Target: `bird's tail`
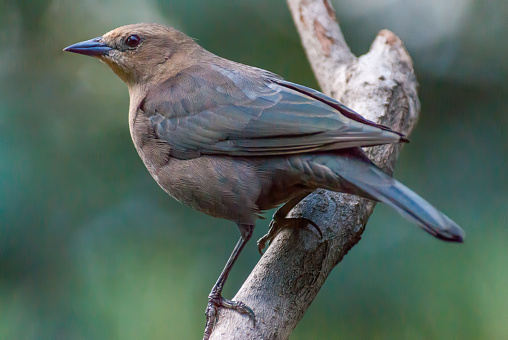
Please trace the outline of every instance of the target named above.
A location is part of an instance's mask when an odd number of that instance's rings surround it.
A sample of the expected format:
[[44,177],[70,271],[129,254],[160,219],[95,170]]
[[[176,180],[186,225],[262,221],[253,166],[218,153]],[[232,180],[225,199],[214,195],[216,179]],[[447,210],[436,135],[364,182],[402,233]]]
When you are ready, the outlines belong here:
[[341,177],[358,189],[346,190],[353,191],[362,196],[373,198],[387,204],[395,209],[404,217],[410,221],[417,223],[420,227],[432,235],[440,239],[451,242],[463,242],[465,235],[464,231],[453,221],[421,197],[411,190],[385,173],[363,155],[350,154],[343,157],[334,157],[332,169]]

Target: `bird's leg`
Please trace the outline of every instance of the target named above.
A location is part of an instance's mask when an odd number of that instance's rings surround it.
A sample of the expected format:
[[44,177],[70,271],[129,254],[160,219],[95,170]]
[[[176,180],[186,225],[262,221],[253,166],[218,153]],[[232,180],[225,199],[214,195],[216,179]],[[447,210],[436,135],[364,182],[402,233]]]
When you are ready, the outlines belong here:
[[323,237],[322,233],[319,227],[312,221],[308,219],[303,217],[291,218],[286,217],[289,212],[302,200],[310,193],[308,192],[299,195],[287,202],[280,208],[274,214],[269,226],[269,232],[257,241],[258,250],[262,256],[262,254],[267,242],[271,243],[275,237],[282,229],[295,227],[300,228],[305,227],[308,225],[312,225],[317,231],[321,237]]
[[241,233],[241,237],[237,243],[227,263],[210,293],[208,299],[208,304],[205,312],[207,320],[203,340],[209,339],[217,320],[219,308],[224,308],[233,309],[242,314],[248,315],[253,321],[255,324],[255,314],[250,308],[240,301],[233,301],[223,298],[221,294],[225,283],[237,258],[239,256],[245,245],[250,239],[254,229],[254,225],[238,224],[238,227]]

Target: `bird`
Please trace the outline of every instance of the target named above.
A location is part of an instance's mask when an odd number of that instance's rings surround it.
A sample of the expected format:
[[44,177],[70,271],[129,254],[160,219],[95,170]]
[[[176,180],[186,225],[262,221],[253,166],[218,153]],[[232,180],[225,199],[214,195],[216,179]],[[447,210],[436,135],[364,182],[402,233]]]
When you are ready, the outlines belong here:
[[129,128],[134,145],[147,170],[162,189],[175,199],[205,214],[235,222],[241,235],[226,265],[208,296],[204,340],[210,337],[220,308],[234,309],[255,321],[254,311],[240,301],[228,300],[222,297],[222,289],[235,262],[252,235],[256,219],[265,211],[280,207],[274,215],[269,234],[260,241],[261,249],[280,229],[288,226],[286,214],[305,197],[319,188],[356,195],[385,203],[438,239],[453,242],[462,242],[466,234],[457,224],[422,198],[376,166],[363,152],[362,147],[408,142],[403,134],[368,120],[336,100],[314,89],[288,81],[271,72],[222,58],[203,48],[191,38],[174,28],[158,24],[143,23],[122,26],[95,38],[68,46],[63,50],[97,58],[110,67],[127,85],[130,97]]

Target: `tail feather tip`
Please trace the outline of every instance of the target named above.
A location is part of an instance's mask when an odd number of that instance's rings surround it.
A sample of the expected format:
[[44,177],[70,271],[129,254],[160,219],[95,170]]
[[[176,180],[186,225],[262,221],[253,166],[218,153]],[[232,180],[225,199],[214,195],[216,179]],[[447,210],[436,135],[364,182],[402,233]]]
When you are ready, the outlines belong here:
[[465,233],[463,229],[461,228],[453,221],[446,216],[445,216],[447,224],[447,228],[439,229],[437,233],[436,231],[435,236],[439,239],[450,242],[463,243],[465,238]]

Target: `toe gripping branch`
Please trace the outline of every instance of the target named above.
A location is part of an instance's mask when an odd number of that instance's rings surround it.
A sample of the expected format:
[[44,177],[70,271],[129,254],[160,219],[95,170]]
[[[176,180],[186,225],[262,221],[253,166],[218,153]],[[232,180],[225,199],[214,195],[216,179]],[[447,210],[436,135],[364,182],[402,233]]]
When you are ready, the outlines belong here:
[[257,241],[258,250],[261,255],[263,255],[263,250],[268,242],[269,245],[281,230],[285,229],[292,228],[304,228],[310,225],[319,233],[321,240],[323,236],[322,232],[315,222],[309,219],[303,217],[291,218],[282,217],[278,216],[278,210],[274,215],[272,221],[270,222],[269,229],[268,233],[266,234]]
[[277,210],[273,216],[272,220],[270,223],[268,233],[257,241],[259,254],[263,255],[263,250],[267,243],[271,243],[275,237],[281,230],[289,228],[304,228],[310,225],[317,231],[322,239],[323,235],[319,227],[312,221],[304,217],[292,218],[287,218],[287,216],[294,207],[311,193],[309,192],[304,192],[294,197]]

